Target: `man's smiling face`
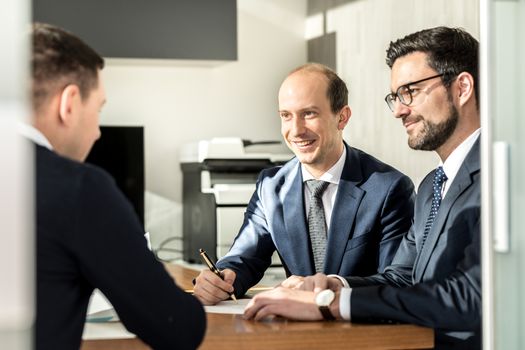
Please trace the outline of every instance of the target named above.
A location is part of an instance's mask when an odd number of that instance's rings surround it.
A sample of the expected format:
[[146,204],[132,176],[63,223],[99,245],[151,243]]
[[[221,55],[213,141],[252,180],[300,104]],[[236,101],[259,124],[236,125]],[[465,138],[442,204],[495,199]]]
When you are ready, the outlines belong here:
[[330,101],[327,95],[328,80],[322,73],[299,71],[287,77],[281,86],[279,93],[279,112],[281,119],[281,132],[288,146],[294,153],[302,164],[314,175],[324,173],[334,165],[341,155],[343,148],[342,131],[348,119],[341,120],[338,113],[331,111]]

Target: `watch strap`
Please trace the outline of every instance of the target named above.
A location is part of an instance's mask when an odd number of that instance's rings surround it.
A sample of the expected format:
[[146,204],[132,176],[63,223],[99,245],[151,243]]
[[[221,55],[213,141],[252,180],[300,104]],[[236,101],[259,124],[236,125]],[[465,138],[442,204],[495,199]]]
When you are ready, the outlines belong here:
[[321,313],[322,314],[324,319],[327,320],[331,321],[335,320],[335,319],[330,310],[329,306],[319,306],[319,309]]

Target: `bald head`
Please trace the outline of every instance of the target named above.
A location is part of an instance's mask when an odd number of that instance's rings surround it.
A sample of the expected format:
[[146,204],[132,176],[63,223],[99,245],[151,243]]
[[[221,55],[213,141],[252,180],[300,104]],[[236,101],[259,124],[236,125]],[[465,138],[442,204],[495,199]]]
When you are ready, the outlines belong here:
[[318,63],[308,63],[298,67],[291,71],[286,78],[285,81],[289,78],[297,74],[310,74],[322,76],[326,81],[326,88],[325,93],[330,102],[330,106],[333,113],[338,112],[342,108],[348,104],[348,89],[345,83],[333,70],[326,66]]

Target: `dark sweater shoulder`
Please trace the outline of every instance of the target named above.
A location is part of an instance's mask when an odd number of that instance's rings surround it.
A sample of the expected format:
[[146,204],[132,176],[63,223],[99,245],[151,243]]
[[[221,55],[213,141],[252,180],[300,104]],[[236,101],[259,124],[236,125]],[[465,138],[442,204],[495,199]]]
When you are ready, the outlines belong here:
[[102,184],[106,184],[110,185],[114,184],[113,178],[103,169],[87,163],[83,163],[61,156],[50,150],[41,146],[36,146],[36,162],[38,174],[37,179],[47,181],[52,180],[56,180],[57,185],[61,185],[70,189],[71,183],[79,183],[87,178],[98,181]]
[[68,238],[73,247],[75,235],[82,230],[80,226],[91,225],[101,222],[102,215],[111,212],[127,217],[127,212],[133,213],[130,205],[116,185],[112,177],[104,170],[95,166],[78,162],[61,156],[50,150],[37,145],[36,154],[36,186],[37,218],[39,226],[39,235],[49,235],[62,239]]

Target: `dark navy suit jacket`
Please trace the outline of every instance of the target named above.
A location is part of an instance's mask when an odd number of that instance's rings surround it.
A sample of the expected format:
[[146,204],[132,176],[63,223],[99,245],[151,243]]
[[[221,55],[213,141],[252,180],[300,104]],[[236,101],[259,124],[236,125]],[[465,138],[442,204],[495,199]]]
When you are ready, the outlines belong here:
[[[414,187],[409,178],[398,171],[363,152],[345,144],[347,154],[332,213],[329,229],[324,272],[345,275],[367,276],[379,272],[389,265],[397,249],[402,237],[408,230],[412,222]],[[256,189],[247,208],[243,224],[228,254],[217,263],[220,269],[229,268],[235,271],[237,275],[234,285],[235,293],[239,296],[259,281],[270,264],[273,252],[277,250],[288,275],[292,274],[305,276],[315,274],[314,264],[309,239],[303,194],[303,180],[299,161],[295,158],[283,166],[264,170],[258,178]]]
[[353,289],[351,296],[351,313],[352,321],[366,321],[377,322],[394,320],[418,324],[431,327],[436,329],[436,347],[441,349],[450,348],[473,349],[480,348],[481,304],[480,233],[480,174],[479,139],[474,145],[465,159],[442,202],[435,220],[424,245],[421,244],[426,220],[431,208],[433,171],[421,182],[416,199],[414,224],[401,243],[391,266],[387,267],[383,274],[363,278],[357,277],[346,278]]
[[155,349],[196,349],[204,335],[206,321],[203,308],[196,298],[179,289],[163,267],[148,249],[143,230],[131,206],[116,186],[112,178],[101,169],[64,158],[45,148],[37,146],[36,153],[36,243],[37,310],[36,317],[36,350],[79,349],[89,298],[95,288],[99,288],[112,303],[126,328],[135,334]]

